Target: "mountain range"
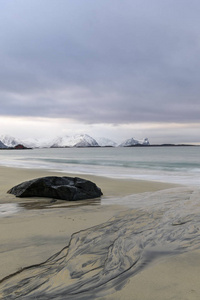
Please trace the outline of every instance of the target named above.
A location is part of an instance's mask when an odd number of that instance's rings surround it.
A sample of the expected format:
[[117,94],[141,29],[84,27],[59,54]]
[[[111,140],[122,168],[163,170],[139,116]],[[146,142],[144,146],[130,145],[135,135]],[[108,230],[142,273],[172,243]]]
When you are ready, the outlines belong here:
[[0,148],[3,149],[7,148],[7,146],[3,143],[0,141]]
[[123,142],[119,144],[109,139],[105,138],[100,138],[96,139],[86,134],[79,134],[71,136],[65,135],[67,136],[58,137],[54,139],[48,139],[42,140],[31,138],[22,140],[8,135],[0,135],[0,148],[12,148],[20,144],[24,145],[25,147],[32,148],[48,148],[71,147],[129,147],[139,145],[145,146],[150,145],[148,138],[141,140],[137,140],[133,138],[128,139]]
[[86,134],[80,134],[82,135],[66,136],[57,138],[54,142],[51,147],[53,148],[62,147],[98,147],[99,145],[95,139],[90,136]]
[[144,138],[143,140],[136,140],[133,138],[129,138],[131,139],[128,139],[123,142],[118,146],[123,147],[129,147],[137,145],[150,145],[148,138]]

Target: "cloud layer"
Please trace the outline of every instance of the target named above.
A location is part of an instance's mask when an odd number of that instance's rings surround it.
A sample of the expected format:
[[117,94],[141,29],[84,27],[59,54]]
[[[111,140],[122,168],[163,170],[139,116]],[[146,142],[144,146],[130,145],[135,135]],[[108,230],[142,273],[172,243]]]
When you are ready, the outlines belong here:
[[199,81],[200,77],[200,42],[199,19],[200,5],[199,1],[173,0],[164,1],[154,0],[127,0],[123,1],[89,0],[42,0],[21,0],[9,1],[1,0],[0,21],[1,30],[0,45],[0,116],[32,116],[52,118],[69,118],[86,123],[109,123],[118,124],[140,122],[167,122],[186,123],[199,122],[200,103],[199,99],[200,89]]

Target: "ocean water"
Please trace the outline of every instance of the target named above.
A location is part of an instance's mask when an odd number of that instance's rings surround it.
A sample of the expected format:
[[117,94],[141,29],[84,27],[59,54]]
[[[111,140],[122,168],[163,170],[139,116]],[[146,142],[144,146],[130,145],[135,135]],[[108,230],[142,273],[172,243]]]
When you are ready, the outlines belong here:
[[69,148],[47,149],[17,150],[4,150],[0,151],[0,165],[9,167],[30,168],[43,169],[78,174],[87,174],[100,175],[113,178],[126,178],[147,180],[197,186],[200,186],[200,147],[183,146],[177,147],[143,147],[121,148]]

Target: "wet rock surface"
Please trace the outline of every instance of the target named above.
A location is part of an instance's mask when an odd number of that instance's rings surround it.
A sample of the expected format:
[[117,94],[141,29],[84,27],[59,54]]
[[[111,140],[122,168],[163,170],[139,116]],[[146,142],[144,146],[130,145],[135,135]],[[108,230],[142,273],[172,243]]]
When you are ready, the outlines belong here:
[[96,184],[88,180],[76,177],[75,178],[71,177],[65,177],[50,176],[46,177],[39,178],[24,182],[10,189],[7,193],[13,194],[17,197],[43,197],[52,198],[70,201],[79,200],[90,199],[100,197],[102,193],[100,188],[96,186]]

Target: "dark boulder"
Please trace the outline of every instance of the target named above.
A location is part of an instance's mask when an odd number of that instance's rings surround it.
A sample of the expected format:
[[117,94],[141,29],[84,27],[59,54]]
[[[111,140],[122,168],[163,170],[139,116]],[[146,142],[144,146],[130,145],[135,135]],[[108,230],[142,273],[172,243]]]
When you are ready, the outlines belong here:
[[100,197],[102,193],[100,188],[96,186],[96,184],[88,180],[76,177],[75,178],[69,177],[62,177],[51,176],[39,178],[24,182],[10,189],[7,193],[13,194],[17,197],[43,197],[59,199],[70,201],[78,200],[89,199]]

